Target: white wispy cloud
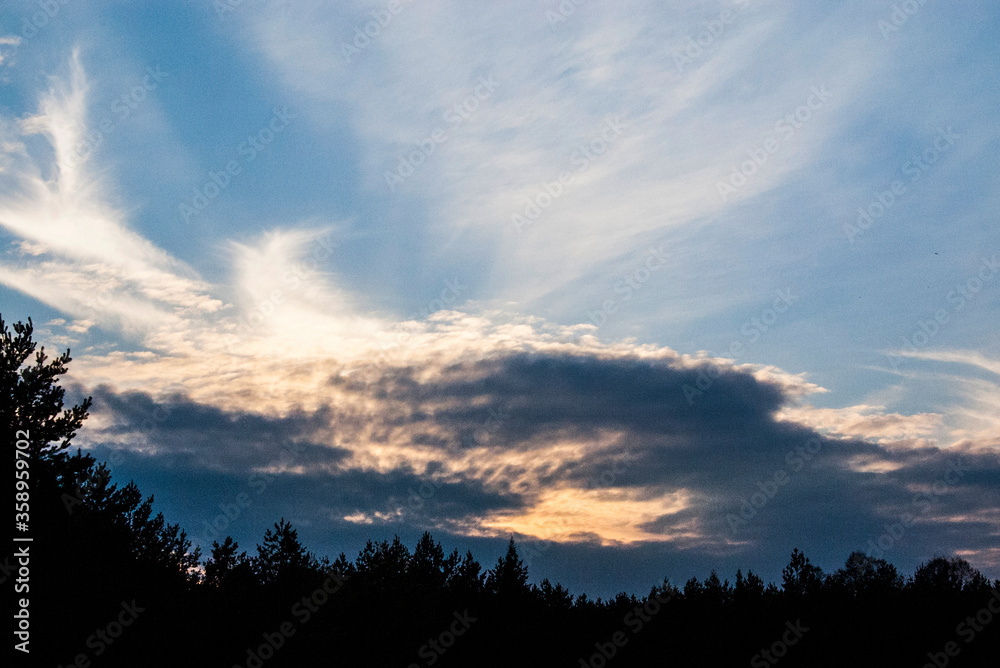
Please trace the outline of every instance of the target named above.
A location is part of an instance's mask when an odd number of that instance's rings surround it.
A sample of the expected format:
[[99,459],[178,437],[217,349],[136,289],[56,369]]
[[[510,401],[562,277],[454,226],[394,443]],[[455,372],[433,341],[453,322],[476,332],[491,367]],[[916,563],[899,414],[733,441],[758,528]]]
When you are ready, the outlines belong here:
[[[791,32],[781,9],[770,3],[676,3],[668,7],[635,2],[627,14],[595,3],[581,8],[565,22],[551,26],[537,2],[508,2],[478,11],[456,2],[408,6],[348,64],[339,47],[353,39],[350,20],[366,21],[363,2],[331,10],[323,3],[307,3],[300,12],[275,9],[247,19],[260,50],[285,84],[312,107],[313,122],[329,124],[328,105],[333,100],[351,109],[350,124],[364,146],[361,168],[369,190],[390,196],[385,177],[438,128],[447,136],[398,187],[396,216],[420,201],[430,222],[422,234],[436,241],[430,248],[451,248],[459,237],[492,248],[490,287],[497,300],[514,300],[528,308],[609,265],[624,264],[652,238],[693,228],[748,199],[802,177],[821,156],[826,141],[849,119],[843,113],[879,73],[833,55],[864,46],[853,36],[824,49],[824,78],[803,69],[796,49],[779,50],[774,40]],[[718,187],[770,139],[780,147],[734,194],[723,199]],[[731,305],[733,295],[711,294],[689,301],[681,290],[666,288],[670,305],[683,304],[682,319]],[[495,79],[499,87],[457,126],[445,120],[448,109],[469,97],[483,76]],[[734,10],[728,24],[685,64],[676,59],[723,9]],[[704,274],[711,255],[690,247],[698,241],[687,234],[685,255],[673,259],[678,274]],[[762,44],[768,45],[768,86],[751,87],[745,81],[758,66]],[[776,124],[812,99],[809,121]],[[609,119],[617,118],[621,129],[601,139]],[[528,224],[519,233],[511,218],[517,214]],[[812,90],[823,88],[830,96],[816,99]],[[557,183],[564,172],[572,176],[567,184]]]
[[973,366],[984,370],[996,375],[1000,375],[1000,360],[993,359],[978,351],[964,350],[929,350],[901,350],[894,352],[896,356]]
[[[194,271],[129,228],[124,213],[110,206],[102,183],[79,150],[88,114],[88,82],[77,51],[69,60],[67,77],[50,77],[50,88],[41,98],[38,113],[4,124],[4,144],[15,149],[3,175],[12,188],[0,201],[0,224],[18,239],[18,247],[8,252],[8,259],[0,267],[0,281],[69,314],[81,323],[106,325],[140,335],[180,327],[186,312],[208,313],[220,309],[223,303],[207,294],[207,284],[197,278]],[[24,139],[39,134],[47,140],[53,152],[51,164],[26,152]]]
[[[215,285],[129,227],[128,215],[114,207],[98,172],[76,151],[88,112],[88,81],[78,55],[72,56],[66,77],[52,79],[37,114],[4,122],[4,179],[17,187],[0,198],[0,222],[17,240],[0,266],[0,282],[58,309],[68,321],[48,324],[54,341],[98,325],[129,340],[133,351],[88,351],[74,362],[74,378],[164,400],[178,396],[222,412],[282,418],[303,411],[336,413],[310,435],[326,447],[344,449],[343,460],[276,469],[288,474],[355,471],[385,475],[402,469],[443,482],[473,481],[498,494],[523,494],[523,508],[464,515],[452,528],[472,535],[517,532],[557,540],[725,542],[685,512],[709,507],[724,492],[657,480],[593,491],[571,476],[572,466],[665,452],[694,440],[656,422],[665,415],[703,425],[741,417],[724,413],[693,421],[680,387],[684,377],[700,385],[699,369],[726,376],[761,404],[740,408],[783,435],[803,426],[858,440],[850,471],[892,473],[904,467],[875,442],[914,441],[933,449],[939,414],[902,415],[871,404],[820,410],[804,402],[824,390],[804,375],[702,355],[682,355],[667,346],[602,340],[593,325],[558,325],[536,316],[463,305],[406,323],[366,311],[339,276],[324,267],[338,228],[290,226],[227,245],[232,278]],[[368,187],[387,195],[384,172],[441,125],[449,136],[401,188],[397,207],[405,211],[420,196],[427,201],[428,235],[444,246],[464,235],[495,244],[491,294],[530,305],[644,246],[659,232],[685,226],[695,237],[702,222],[736,203],[786,185],[813,166],[839,122],[834,115],[870,84],[870,72],[829,60],[829,101],[813,89],[827,84],[794,66],[796,55],[785,54],[785,72],[763,87],[747,86],[745,61],[784,24],[782,13],[754,14],[752,3],[690,68],[678,71],[674,56],[706,15],[690,3],[691,18],[650,28],[643,18],[617,16],[609,22],[596,2],[564,25],[550,26],[535,4],[520,2],[522,33],[491,32],[496,11],[440,2],[433,11],[413,3],[351,64],[336,46],[353,34],[318,4],[303,4],[297,12],[244,13],[259,46],[290,87],[312,100],[315,123],[334,101],[351,105]],[[536,398],[531,383],[551,377],[547,364],[554,364],[564,386],[588,377],[618,379],[617,398],[628,407],[630,385],[614,374],[621,368],[649,374],[649,395],[660,402],[632,417],[656,428],[617,425],[615,413],[590,430],[575,425],[588,418],[559,403],[561,388]],[[510,380],[522,410],[545,398],[558,409],[516,437],[502,438],[472,427],[463,411],[496,398],[474,384]],[[722,199],[716,184],[769,138],[785,143],[732,198]],[[519,235],[510,219],[565,171],[575,169],[574,181]],[[986,380],[964,385],[984,423],[953,435],[984,443],[997,405]],[[500,83],[462,123],[449,123],[443,111],[474,94],[484,76]],[[975,353],[950,352],[923,358],[974,365],[996,374],[996,362]],[[813,122],[776,134],[776,121],[811,100]],[[684,270],[705,282],[708,247],[695,240],[685,253],[693,259]],[[732,298],[702,289],[692,298],[692,310],[710,311]],[[344,516],[348,521],[387,521],[400,516],[398,507]],[[751,438],[740,442],[739,456],[758,457],[765,446]],[[35,134],[47,140],[53,153],[27,150],[24,140]],[[540,369],[510,371],[511,360],[542,360]],[[604,149],[589,157],[573,152],[600,139]],[[154,437],[140,435],[138,449],[159,453]],[[689,470],[711,474],[701,451]],[[735,427],[715,444],[722,452],[735,437]],[[601,388],[577,387],[578,397],[599,395]],[[673,394],[660,396],[665,377]]]

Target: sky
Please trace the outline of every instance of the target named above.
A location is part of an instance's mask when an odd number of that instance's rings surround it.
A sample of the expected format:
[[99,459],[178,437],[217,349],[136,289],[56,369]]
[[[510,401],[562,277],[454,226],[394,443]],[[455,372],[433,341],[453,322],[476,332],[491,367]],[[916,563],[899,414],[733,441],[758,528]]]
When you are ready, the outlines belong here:
[[858,549],[910,570],[933,555],[959,555],[991,577],[1000,577],[1000,128],[1000,9],[993,2],[865,2],[508,0],[478,4],[444,0],[233,0],[144,3],[10,0],[0,10],[0,302],[7,323],[32,318],[47,350],[73,350],[66,384],[75,400],[92,394],[95,407],[75,443],[109,462],[118,481],[132,480],[205,551],[228,534],[252,553],[265,529],[284,516],[317,555],[357,554],[367,538],[416,540],[422,531],[491,565],[513,535],[532,573],[597,597],[749,567],[775,581],[794,547],[830,572]]

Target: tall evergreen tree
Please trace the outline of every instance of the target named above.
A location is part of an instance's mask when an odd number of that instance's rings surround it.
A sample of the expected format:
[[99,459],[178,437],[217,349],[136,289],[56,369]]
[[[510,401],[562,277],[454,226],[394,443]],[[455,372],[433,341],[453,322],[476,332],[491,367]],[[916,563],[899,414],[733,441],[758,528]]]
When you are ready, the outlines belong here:
[[222,544],[214,540],[210,557],[205,564],[204,583],[210,586],[221,587],[231,587],[238,586],[246,588],[255,582],[252,562],[245,551],[238,552],[239,544],[228,535]]
[[789,564],[782,571],[783,590],[787,595],[798,596],[815,594],[822,588],[824,580],[822,569],[812,564],[804,554],[796,548],[792,553]]
[[[33,323],[29,317],[27,324],[14,322],[12,332],[0,315],[0,396],[4,399],[0,404],[0,423],[4,428],[4,438],[14,438],[18,432],[27,432],[31,456],[40,460],[52,458],[66,449],[87,416],[93,400],[88,396],[81,404],[65,409],[64,404],[65,390],[58,383],[58,377],[67,372],[67,365],[71,360],[69,348],[61,355],[50,360],[43,346],[36,351],[37,344],[33,341]],[[26,363],[34,353],[34,363]]]
[[293,583],[301,583],[307,580],[318,571],[319,564],[314,555],[306,550],[298,539],[298,532],[282,517],[279,522],[274,524],[274,528],[266,531],[262,544],[257,544],[257,555],[253,560],[254,569],[260,582],[265,585],[287,585]]
[[528,576],[528,570],[518,555],[515,540],[511,537],[509,541],[507,550],[504,556],[498,559],[496,566],[488,572],[486,586],[489,591],[503,597],[524,595],[528,592],[527,582]]

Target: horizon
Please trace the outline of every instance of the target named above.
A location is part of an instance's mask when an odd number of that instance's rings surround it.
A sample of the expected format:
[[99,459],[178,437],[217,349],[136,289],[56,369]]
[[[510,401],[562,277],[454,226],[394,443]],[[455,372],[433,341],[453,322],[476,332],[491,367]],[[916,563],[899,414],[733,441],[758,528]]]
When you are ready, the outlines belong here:
[[110,465],[117,483],[132,481],[206,553],[229,534],[249,551],[280,517],[289,520],[314,554],[354,558],[367,539],[415,542],[423,532],[490,565],[514,536],[534,583],[545,578],[596,599],[717,573],[730,581],[739,566],[774,582],[794,548],[830,573],[856,550],[885,559],[907,574],[934,556],[959,556],[990,578],[1000,578],[1000,189],[997,182],[1000,10],[978,1],[959,12],[935,3],[853,2],[790,7],[765,0],[601,3],[510,0],[481,9],[450,2],[294,2],[44,3],[16,0],[0,9],[0,308],[7,323],[33,319],[38,343],[74,356],[64,383],[73,402],[92,395],[95,407],[73,443]]

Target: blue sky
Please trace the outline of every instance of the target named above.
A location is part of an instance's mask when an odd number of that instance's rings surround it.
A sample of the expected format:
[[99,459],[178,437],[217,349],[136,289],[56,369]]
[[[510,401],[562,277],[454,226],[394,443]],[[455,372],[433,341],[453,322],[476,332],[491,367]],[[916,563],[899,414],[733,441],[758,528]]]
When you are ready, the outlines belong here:
[[[752,563],[772,578],[794,546],[831,568],[884,533],[925,492],[933,500],[884,555],[907,569],[937,553],[957,553],[995,577],[1000,571],[1000,459],[1000,233],[1000,156],[999,12],[990,2],[946,3],[604,2],[290,2],[8,2],[0,12],[0,296],[6,321],[33,317],[43,343],[73,349],[73,389],[99,398],[79,442],[112,459],[192,535],[247,489],[254,503],[227,530],[249,548],[280,515],[291,517],[318,553],[354,552],[363,538],[432,531],[447,544],[497,554],[510,533],[537,549],[532,573],[600,594]],[[781,469],[791,478],[738,530],[726,519]],[[824,453],[792,472],[785,455],[815,435]],[[258,495],[248,478],[274,476]]]

